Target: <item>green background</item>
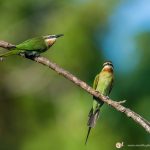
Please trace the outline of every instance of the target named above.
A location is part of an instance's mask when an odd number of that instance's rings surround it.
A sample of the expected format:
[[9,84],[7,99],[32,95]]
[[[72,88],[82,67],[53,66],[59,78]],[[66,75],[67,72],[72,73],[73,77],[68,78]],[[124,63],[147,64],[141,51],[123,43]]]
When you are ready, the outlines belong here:
[[[124,142],[125,149],[134,149],[126,146],[129,144],[146,144],[150,143],[150,136],[146,131],[129,118],[106,105],[103,106],[97,126],[92,131],[87,146],[84,145],[87,129],[86,123],[88,118],[87,116],[92,104],[92,96],[87,93],[83,90],[61,76],[46,67],[29,60],[16,56],[7,57],[4,62],[0,62],[0,150],[49,150],[53,149],[70,150],[104,150],[115,149],[116,142]],[[105,56],[102,49],[101,44],[96,35],[99,34],[99,38],[102,38],[108,30],[108,19],[119,3],[121,1],[115,0],[86,0],[79,1],[71,0],[11,0],[0,0],[0,39],[16,44],[33,37],[42,35],[63,33],[65,36],[59,39],[51,49],[42,55],[55,62],[82,80],[91,85],[96,74],[101,70],[103,62],[110,57]],[[127,101],[124,105],[132,109],[150,121],[150,91],[149,87],[150,83],[150,68],[149,49],[150,33],[145,32],[135,37],[136,42],[143,51],[137,51],[141,58],[138,64],[133,71],[125,74],[119,73],[119,68],[115,67],[115,80],[114,87],[110,96],[113,100],[122,100],[126,99]],[[131,65],[126,61],[127,66]],[[135,149],[142,149],[140,147]]]

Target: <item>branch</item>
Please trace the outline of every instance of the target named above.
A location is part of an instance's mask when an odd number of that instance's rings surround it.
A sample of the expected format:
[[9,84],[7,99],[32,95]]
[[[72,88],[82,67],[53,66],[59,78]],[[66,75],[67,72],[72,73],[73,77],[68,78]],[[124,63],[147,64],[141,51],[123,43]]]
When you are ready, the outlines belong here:
[[[46,66],[55,71],[59,74],[63,76],[67,79],[71,81],[75,84],[83,89],[90,94],[96,97],[97,97],[99,102],[102,101],[106,103],[111,106],[118,111],[123,113],[128,117],[129,117],[142,127],[149,133],[150,133],[150,122],[145,119],[141,116],[128,108],[125,107],[120,105],[126,101],[123,101],[117,102],[107,97],[96,91],[86,83],[79,79],[75,76],[69,72],[65,70],[56,64],[52,62],[46,58],[39,56],[40,57],[31,58],[27,58],[29,59],[37,62],[41,64]],[[9,50],[11,48],[16,46],[9,43],[2,41],[0,41],[0,47],[4,48]]]
[[4,41],[0,41],[0,47],[10,50],[9,49],[16,47],[16,46],[10,43]]

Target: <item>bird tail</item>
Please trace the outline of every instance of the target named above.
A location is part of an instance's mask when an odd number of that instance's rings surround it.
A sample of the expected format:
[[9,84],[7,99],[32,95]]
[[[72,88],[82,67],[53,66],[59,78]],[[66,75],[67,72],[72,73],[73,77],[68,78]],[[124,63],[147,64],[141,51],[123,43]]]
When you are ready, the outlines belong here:
[[87,143],[88,139],[91,129],[91,127],[89,127],[88,130],[85,142],[85,146]]
[[86,144],[88,140],[89,135],[92,127],[93,128],[94,128],[99,117],[100,108],[99,108],[94,111],[93,112],[93,108],[92,108],[89,113],[89,118],[87,124],[88,128],[89,127],[86,138],[85,143]]
[[12,50],[5,53],[1,54],[0,53],[0,57],[6,57],[12,55],[16,55],[20,53],[18,50]]

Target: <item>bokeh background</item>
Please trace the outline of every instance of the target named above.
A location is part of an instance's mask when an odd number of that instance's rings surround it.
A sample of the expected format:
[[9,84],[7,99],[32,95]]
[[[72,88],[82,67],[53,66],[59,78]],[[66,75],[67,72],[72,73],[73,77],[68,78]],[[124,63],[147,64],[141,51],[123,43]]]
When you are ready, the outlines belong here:
[[[62,33],[66,35],[57,41],[57,43],[48,51],[42,55],[55,62],[81,79],[91,85],[95,76],[102,69],[102,63],[106,60],[110,60],[114,63],[115,71],[115,83],[110,98],[117,100],[122,100],[126,99],[127,101],[124,105],[132,109],[150,121],[150,30],[150,0],[144,0],[74,0],[0,0],[0,39],[16,44],[32,37],[50,34]],[[12,56],[5,59],[5,61],[0,63],[0,150],[49,150],[53,149],[70,150],[97,150],[101,149],[104,150],[115,149],[116,142],[124,142],[124,149],[145,149],[141,147],[128,147],[127,144],[150,144],[150,136],[138,125],[129,118],[106,105],[102,107],[101,115],[96,127],[92,131],[87,146],[84,145],[87,129],[87,116],[92,104],[92,96],[51,70],[41,65],[18,56]]]

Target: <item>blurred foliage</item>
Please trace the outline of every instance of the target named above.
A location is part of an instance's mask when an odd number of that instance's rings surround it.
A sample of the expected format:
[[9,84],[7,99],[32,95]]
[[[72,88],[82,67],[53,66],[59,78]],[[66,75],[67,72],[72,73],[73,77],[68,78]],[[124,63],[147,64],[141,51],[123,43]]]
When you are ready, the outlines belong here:
[[[87,131],[86,125],[88,112],[92,103],[92,97],[84,91],[67,80],[58,75],[54,72],[43,66],[17,56],[13,56],[8,58],[0,64],[0,150],[40,150],[59,149],[63,150],[88,149],[100,150],[115,149],[116,142],[124,142],[124,144],[147,144],[149,141],[149,136],[142,128],[128,118],[107,106],[104,106],[101,113],[102,114],[95,129],[91,133],[88,144],[85,148],[84,142]],[[0,27],[0,38],[15,44],[35,36],[51,34],[64,33],[64,37],[58,40],[56,44],[48,51],[42,55],[54,61],[81,79],[92,85],[94,77],[101,69],[102,64],[105,59],[97,45],[96,32],[101,33],[101,39],[107,29],[107,20],[113,10],[120,1],[114,0],[99,1],[97,0],[89,1],[81,0],[76,1],[74,0],[42,0],[28,0],[24,1],[20,0],[0,0],[0,16],[1,20]],[[150,34],[146,33],[136,37],[139,47],[138,51],[141,56],[141,61],[134,73],[123,76],[115,73],[115,85],[111,97],[115,99],[127,99],[126,106],[134,110],[150,120],[149,100],[150,96],[149,91],[150,78],[149,57],[149,44]]]

